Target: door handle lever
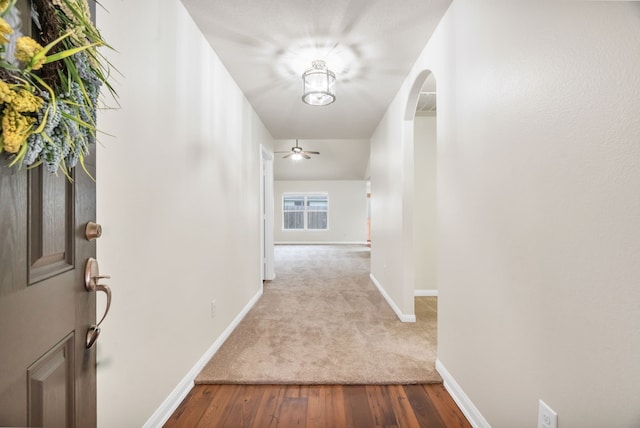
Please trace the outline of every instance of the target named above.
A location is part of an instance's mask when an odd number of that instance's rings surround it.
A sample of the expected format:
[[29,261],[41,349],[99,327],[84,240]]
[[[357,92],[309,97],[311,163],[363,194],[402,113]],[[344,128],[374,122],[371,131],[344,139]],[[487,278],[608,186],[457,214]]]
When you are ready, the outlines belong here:
[[85,286],[87,291],[102,292],[106,293],[107,299],[105,311],[102,317],[98,323],[90,326],[87,332],[86,339],[86,348],[89,349],[95,344],[101,331],[100,326],[108,314],[111,305],[112,295],[110,287],[104,284],[98,283],[102,279],[110,279],[110,276],[104,275],[99,275],[99,267],[96,259],[90,257],[87,261],[85,271]]

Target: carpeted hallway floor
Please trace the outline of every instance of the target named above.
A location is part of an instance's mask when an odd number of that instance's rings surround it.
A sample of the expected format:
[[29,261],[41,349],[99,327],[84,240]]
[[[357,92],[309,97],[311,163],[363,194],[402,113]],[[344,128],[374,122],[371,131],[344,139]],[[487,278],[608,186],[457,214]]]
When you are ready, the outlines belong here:
[[370,248],[358,245],[325,245],[311,246],[297,245],[293,246],[276,246],[276,280],[265,283],[264,294],[199,375],[195,383],[298,384],[384,384],[441,382],[440,376],[435,372],[437,300],[431,297],[416,298],[417,323],[401,323],[369,278]]

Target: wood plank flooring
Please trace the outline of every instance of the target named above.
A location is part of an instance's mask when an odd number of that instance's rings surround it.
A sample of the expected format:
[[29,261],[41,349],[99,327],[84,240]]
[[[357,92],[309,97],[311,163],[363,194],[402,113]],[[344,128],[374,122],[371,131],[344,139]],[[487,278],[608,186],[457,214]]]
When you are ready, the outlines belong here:
[[251,427],[259,428],[274,427],[299,427],[320,428],[361,427],[365,428],[380,427],[391,428],[418,427],[443,428],[471,426],[441,383],[424,385],[305,385],[301,386],[283,385],[196,385],[167,422],[164,428],[190,427],[228,427],[232,428]]

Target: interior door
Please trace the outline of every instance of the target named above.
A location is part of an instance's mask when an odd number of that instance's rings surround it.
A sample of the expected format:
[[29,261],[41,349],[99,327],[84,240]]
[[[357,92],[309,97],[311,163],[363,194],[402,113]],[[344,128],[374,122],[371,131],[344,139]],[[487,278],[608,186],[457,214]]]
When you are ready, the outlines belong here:
[[[85,238],[85,224],[95,220],[95,184],[83,171],[76,171],[74,183],[69,182],[63,174],[56,176],[39,167],[30,171],[11,171],[3,166],[0,170],[0,310],[0,426],[92,427],[96,425],[95,347],[87,350],[86,335],[95,318],[95,293],[86,291],[84,278],[87,259],[95,256],[95,242]],[[94,172],[94,159],[90,157],[86,160],[89,171]]]

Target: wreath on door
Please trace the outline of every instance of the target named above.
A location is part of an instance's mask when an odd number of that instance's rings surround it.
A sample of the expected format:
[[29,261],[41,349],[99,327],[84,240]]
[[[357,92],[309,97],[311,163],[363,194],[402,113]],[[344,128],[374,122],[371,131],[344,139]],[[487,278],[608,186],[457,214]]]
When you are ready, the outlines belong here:
[[30,18],[24,21],[33,28],[34,38],[23,35],[21,13],[14,0],[0,0],[0,153],[4,153],[10,167],[25,167],[32,168],[43,164],[47,171],[54,173],[63,172],[69,179],[71,169],[80,164],[86,172],[84,160],[96,138],[96,114],[99,93],[103,85],[115,95],[108,81],[108,64],[96,49],[106,45],[91,19],[87,0],[31,0]]

